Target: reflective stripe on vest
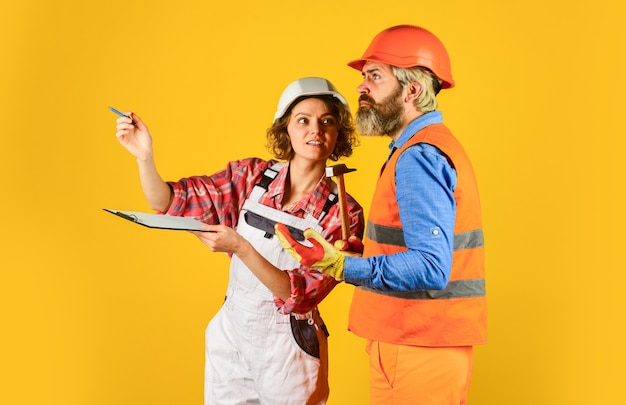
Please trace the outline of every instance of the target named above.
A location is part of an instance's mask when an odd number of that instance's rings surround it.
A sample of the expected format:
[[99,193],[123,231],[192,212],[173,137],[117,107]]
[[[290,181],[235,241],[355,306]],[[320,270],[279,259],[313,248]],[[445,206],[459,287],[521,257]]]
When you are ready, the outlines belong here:
[[[366,236],[370,239],[379,243],[395,246],[406,247],[402,228],[396,228],[372,223],[371,221],[368,221],[366,232]],[[484,246],[484,238],[482,230],[473,230],[454,235],[454,243],[453,250],[459,250],[480,247]]]
[[[394,291],[380,291],[368,288],[360,288],[380,294],[407,299],[440,299],[461,298],[485,296],[486,292],[484,279],[470,279],[462,280],[450,281],[446,287],[442,290]],[[378,243],[402,247],[406,247],[402,228],[397,228],[375,224],[371,222],[368,222],[366,234],[368,238]],[[453,250],[456,251],[484,246],[484,239],[482,230],[473,230],[454,235],[454,245]]]
[[485,279],[474,279],[472,280],[464,280],[450,281],[443,290],[422,290],[401,292],[401,291],[390,292],[382,291],[377,291],[369,288],[359,287],[364,290],[373,292],[384,295],[400,298],[418,300],[446,299],[459,298],[481,297],[485,295]]

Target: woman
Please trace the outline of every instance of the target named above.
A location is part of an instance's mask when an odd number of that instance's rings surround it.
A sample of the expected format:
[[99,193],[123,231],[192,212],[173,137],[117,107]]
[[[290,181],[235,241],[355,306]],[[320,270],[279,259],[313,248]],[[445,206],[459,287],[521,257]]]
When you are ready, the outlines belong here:
[[[158,212],[181,216],[192,216],[206,223],[205,232],[193,232],[203,243],[213,250],[231,254],[229,281],[225,303],[208,325],[206,333],[205,404],[324,404],[329,396],[328,381],[327,331],[317,309],[319,303],[338,282],[333,278],[300,265],[285,251],[273,233],[276,221],[288,225],[297,239],[307,227],[318,229],[330,243],[341,239],[341,222],[335,184],[324,174],[327,161],[350,156],[356,141],[354,126],[347,102],[328,80],[310,77],[296,80],[286,87],[280,98],[272,127],[267,132],[268,147],[279,161],[251,158],[230,162],[224,170],[209,176],[195,176],[167,183],[161,179],[153,159],[151,136],[147,128],[138,116],[132,113],[117,120],[117,139],[137,158],[142,187],[150,206]],[[364,227],[362,207],[348,195],[349,233],[361,239]]]

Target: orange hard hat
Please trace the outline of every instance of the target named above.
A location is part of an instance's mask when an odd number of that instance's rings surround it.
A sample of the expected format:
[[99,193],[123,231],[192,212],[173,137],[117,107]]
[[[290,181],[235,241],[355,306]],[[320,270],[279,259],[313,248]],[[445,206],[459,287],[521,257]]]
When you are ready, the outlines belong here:
[[451,88],[455,85],[451,72],[450,58],[442,42],[431,32],[423,28],[412,25],[399,25],[384,30],[376,35],[361,58],[347,63],[351,67],[361,71],[366,61],[375,61],[402,68],[407,68],[420,66],[430,69],[442,82],[442,88]]

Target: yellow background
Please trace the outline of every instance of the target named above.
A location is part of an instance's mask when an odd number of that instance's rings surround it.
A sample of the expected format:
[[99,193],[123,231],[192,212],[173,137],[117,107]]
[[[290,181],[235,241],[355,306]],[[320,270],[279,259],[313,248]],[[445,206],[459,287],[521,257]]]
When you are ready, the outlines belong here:
[[[624,263],[617,258],[624,246],[623,184],[626,33],[623,8],[617,0],[578,1],[355,1],[144,1],[2,1],[0,13],[0,223],[0,404],[200,404],[202,396],[203,330],[222,302],[227,281],[227,257],[209,251],[189,234],[138,227],[102,211],[102,207],[148,211],[138,184],[135,160],[115,140],[114,116],[106,106],[137,112],[152,129],[160,173],[168,179],[217,171],[229,160],[251,156],[268,157],[263,138],[283,86],[300,75],[328,76],[355,106],[360,75],[345,63],[360,56],[377,31],[399,23],[419,24],[437,33],[450,51],[457,86],[439,97],[444,119],[472,156],[481,188],[487,251],[490,343],[476,349],[476,365],[470,403],[491,405],[616,404],[623,400],[624,328]],[[367,363],[362,340],[345,331],[352,286],[340,285],[320,307],[331,330],[331,405],[368,404]],[[347,187],[369,212],[373,183],[386,152],[387,139],[363,139],[354,156],[344,162],[359,170],[345,178]]]

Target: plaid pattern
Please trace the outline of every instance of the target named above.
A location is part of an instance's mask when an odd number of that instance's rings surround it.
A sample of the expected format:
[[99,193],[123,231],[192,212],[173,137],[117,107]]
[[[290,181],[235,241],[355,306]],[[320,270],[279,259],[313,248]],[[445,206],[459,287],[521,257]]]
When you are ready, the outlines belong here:
[[[225,169],[210,176],[195,176],[181,179],[177,182],[168,182],[173,192],[173,200],[166,214],[180,216],[190,216],[209,224],[222,224],[236,229],[241,208],[255,186],[261,179],[265,170],[278,162],[274,160],[265,161],[257,157],[229,162]],[[330,292],[338,282],[332,277],[304,266],[294,269],[282,269],[290,275],[292,296],[285,302],[275,296],[274,301],[283,313],[305,313],[317,306]],[[331,191],[328,178],[323,177],[310,195],[301,200],[289,213],[302,219],[307,212],[318,218]],[[280,171],[259,202],[274,209],[283,210],[282,203],[288,171],[288,163]],[[326,215],[320,222],[324,237],[331,243],[341,238],[341,223],[338,204],[334,204]],[[350,233],[362,239],[364,227],[363,208],[348,195],[348,210],[351,222]]]

